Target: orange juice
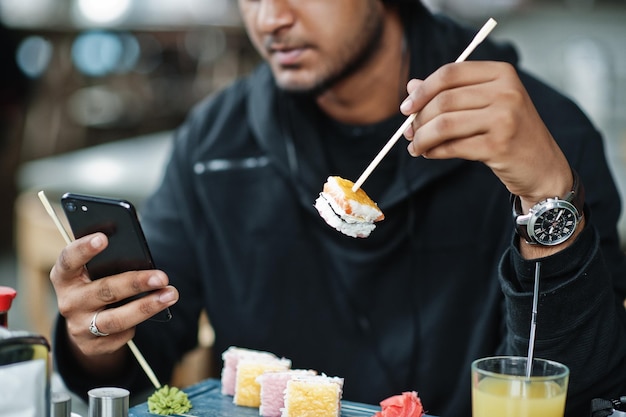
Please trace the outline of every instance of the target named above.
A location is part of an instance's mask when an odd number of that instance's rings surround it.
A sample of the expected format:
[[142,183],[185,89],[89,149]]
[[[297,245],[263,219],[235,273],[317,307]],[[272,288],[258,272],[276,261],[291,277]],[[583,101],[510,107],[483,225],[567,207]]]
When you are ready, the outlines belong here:
[[517,377],[505,379],[490,377],[485,377],[473,385],[472,391],[473,417],[563,417],[566,395],[566,390],[556,382],[539,378],[528,380],[524,377]]

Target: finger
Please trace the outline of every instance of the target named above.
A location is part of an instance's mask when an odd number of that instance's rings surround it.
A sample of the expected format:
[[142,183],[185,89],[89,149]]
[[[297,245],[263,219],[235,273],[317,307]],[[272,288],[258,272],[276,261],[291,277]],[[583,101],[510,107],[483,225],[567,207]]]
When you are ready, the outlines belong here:
[[419,95],[419,87],[416,87],[403,101],[400,106],[400,112],[406,116],[414,113],[418,113],[419,109],[416,103],[417,96]]
[[[168,307],[178,302],[179,294],[176,287],[168,286],[164,288],[147,294],[117,307],[100,310],[97,316],[97,327],[100,332],[110,334],[124,333]],[[96,309],[89,319],[93,318]],[[84,329],[89,331],[88,326]]]
[[[412,108],[412,104],[410,95],[424,80],[415,79],[411,79],[407,84],[407,92],[409,95],[403,102],[400,107],[400,111],[407,116],[411,114],[410,109]],[[411,140],[413,136],[414,132],[413,126],[411,125],[404,131],[404,135],[407,140]]]
[[478,85],[473,85],[460,87],[443,91],[432,99],[419,113],[417,117],[416,124],[418,126],[424,125],[439,115],[469,110],[477,110],[486,108],[494,102],[494,98],[497,93],[494,93],[491,88],[486,88],[483,83]]
[[[66,321],[67,331],[70,338],[83,354],[92,357],[95,355],[107,355],[116,352],[127,343],[127,341],[133,338],[135,334],[135,327],[124,329],[118,324],[116,324],[115,314],[115,309],[103,310],[98,312],[97,317],[95,317],[96,312],[90,312],[82,314],[76,318]],[[95,335],[91,333],[90,328],[94,316],[96,326],[99,331],[109,335],[101,337]],[[117,327],[118,331],[106,331],[105,328],[113,329]]]
[[419,87],[419,85],[423,83],[425,81],[418,79],[411,79],[407,84],[407,94],[409,95]]
[[409,153],[414,156],[421,155],[431,159],[452,158],[461,158],[469,160],[483,160],[496,151],[490,147],[487,134],[490,128],[484,122],[483,111],[477,110],[463,110],[465,111],[452,112],[441,114],[428,121],[417,130],[414,139],[408,146]]
[[117,303],[144,293],[165,288],[169,282],[167,275],[163,272],[158,270],[142,270],[138,271],[130,271],[122,273],[109,277],[102,278],[89,283],[84,289],[82,296],[86,298],[81,301],[86,308],[97,309],[105,305]]
[[96,233],[85,236],[72,242],[65,247],[57,259],[50,273],[50,278],[55,288],[60,285],[66,285],[72,281],[79,277],[85,282],[90,281],[83,266],[92,259],[96,255],[106,248],[108,241],[107,237],[102,233]]
[[426,104],[443,91],[470,85],[487,83],[496,80],[501,73],[507,71],[511,71],[511,66],[505,63],[481,61],[469,61],[467,62],[446,64],[437,70],[423,81],[414,85],[415,88],[411,91],[401,106],[402,113],[408,115],[408,114],[420,112]]
[[439,121],[451,119],[445,117],[441,120],[441,116],[451,113],[475,109],[483,109],[490,105],[492,101],[491,94],[480,86],[473,85],[466,87],[462,87],[450,90],[443,91],[431,100],[418,114],[415,121],[410,128],[405,134],[407,140],[415,140],[415,131],[423,126],[428,124],[437,117],[440,117]]

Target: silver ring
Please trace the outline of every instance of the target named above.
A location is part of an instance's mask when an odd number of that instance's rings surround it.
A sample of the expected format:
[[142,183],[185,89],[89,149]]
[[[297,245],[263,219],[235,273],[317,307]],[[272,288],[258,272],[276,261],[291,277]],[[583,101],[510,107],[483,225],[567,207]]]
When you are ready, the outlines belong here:
[[104,333],[100,331],[97,327],[96,322],[97,317],[100,311],[97,311],[92,318],[90,323],[89,326],[89,331],[95,336],[101,337],[103,336],[107,336],[110,334],[108,333]]

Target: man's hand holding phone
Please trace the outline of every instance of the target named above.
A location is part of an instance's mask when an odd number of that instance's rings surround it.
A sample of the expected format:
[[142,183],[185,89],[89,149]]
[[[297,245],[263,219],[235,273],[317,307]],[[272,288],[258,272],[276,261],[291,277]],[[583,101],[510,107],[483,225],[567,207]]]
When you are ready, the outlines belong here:
[[[59,312],[66,320],[69,338],[86,371],[115,373],[123,363],[123,357],[127,354],[123,347],[134,335],[136,325],[167,309],[177,301],[179,296],[178,291],[170,285],[166,274],[158,270],[137,270],[125,272],[95,280],[91,279],[85,266],[97,255],[107,248],[109,240],[104,233],[97,232],[77,239],[64,248],[51,271],[50,277],[57,296]],[[98,312],[96,327],[105,337],[94,336],[89,329],[92,318]],[[141,294],[143,295],[122,304],[118,303]]]
[[72,240],[58,220],[44,195],[40,197],[68,243],[58,258],[49,276],[56,292],[60,314],[65,318],[69,343],[76,356],[87,371],[108,375],[114,374],[122,369],[127,352],[122,346],[127,343],[141,364],[142,356],[132,342],[136,325],[146,320],[167,321],[171,318],[169,307],[178,301],[179,294],[175,288],[168,285],[169,280],[166,274],[155,267],[134,206],[126,200],[66,193],[61,200],[62,206],[76,240]]

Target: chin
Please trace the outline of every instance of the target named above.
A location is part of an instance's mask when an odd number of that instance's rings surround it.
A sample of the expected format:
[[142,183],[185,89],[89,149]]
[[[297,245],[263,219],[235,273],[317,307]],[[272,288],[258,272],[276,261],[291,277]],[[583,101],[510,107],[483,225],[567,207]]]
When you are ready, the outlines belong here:
[[305,82],[290,80],[284,81],[286,80],[277,79],[276,81],[279,88],[285,91],[293,93],[298,93],[307,94],[311,93],[316,90],[315,84]]
[[278,87],[283,90],[292,93],[308,94],[315,95],[319,94],[325,90],[326,84],[323,80],[321,81],[310,74],[306,74],[301,71],[298,71],[281,69],[277,71],[273,71],[275,80]]

